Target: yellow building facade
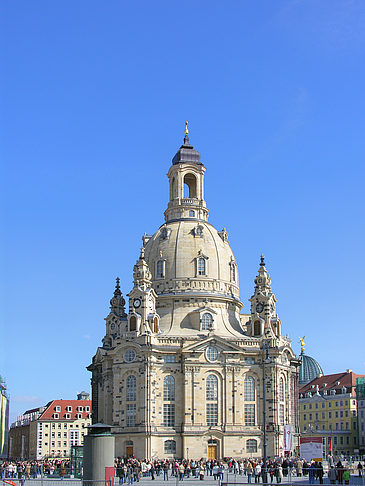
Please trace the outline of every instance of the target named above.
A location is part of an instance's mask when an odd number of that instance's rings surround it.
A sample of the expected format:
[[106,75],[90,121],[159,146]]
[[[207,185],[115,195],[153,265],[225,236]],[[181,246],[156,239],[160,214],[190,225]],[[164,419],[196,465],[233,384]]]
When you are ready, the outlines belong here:
[[358,425],[356,391],[356,379],[359,375],[354,374],[350,369],[345,372],[331,375],[324,375],[316,378],[301,388],[299,402],[300,428],[301,436],[321,436],[323,441],[325,454],[330,453],[331,431],[332,426],[332,451],[334,456],[349,456],[356,455],[359,449],[358,438]]
[[83,445],[84,435],[87,435],[87,426],[91,424],[91,400],[85,398],[87,394],[81,394],[81,398],[77,400],[54,400],[50,402],[45,406],[25,412],[18,420],[11,425],[9,436],[9,457],[20,460],[38,460],[50,458],[70,458],[71,446],[76,446]]

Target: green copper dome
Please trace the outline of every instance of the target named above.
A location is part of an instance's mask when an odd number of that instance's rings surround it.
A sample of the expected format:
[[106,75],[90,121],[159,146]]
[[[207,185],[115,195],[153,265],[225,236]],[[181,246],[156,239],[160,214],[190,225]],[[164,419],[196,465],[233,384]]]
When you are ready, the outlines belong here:
[[323,375],[323,371],[321,367],[317,361],[313,358],[304,354],[304,351],[302,351],[299,357],[301,364],[299,370],[299,387],[303,386],[319,376],[319,375]]

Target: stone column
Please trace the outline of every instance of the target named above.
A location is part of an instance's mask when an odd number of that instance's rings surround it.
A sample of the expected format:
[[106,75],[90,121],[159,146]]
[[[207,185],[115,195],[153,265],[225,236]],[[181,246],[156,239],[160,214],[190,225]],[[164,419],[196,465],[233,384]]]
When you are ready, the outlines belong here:
[[115,437],[111,433],[111,426],[109,425],[99,423],[88,427],[88,433],[84,438],[84,449],[83,472],[83,476],[84,480],[100,481],[104,481],[114,476]]

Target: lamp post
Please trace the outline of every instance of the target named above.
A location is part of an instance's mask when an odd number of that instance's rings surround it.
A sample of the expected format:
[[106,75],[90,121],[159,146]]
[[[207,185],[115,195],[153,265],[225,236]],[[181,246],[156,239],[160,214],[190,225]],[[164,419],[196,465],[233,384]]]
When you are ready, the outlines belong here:
[[263,457],[263,471],[262,475],[263,483],[267,485],[267,444],[266,421],[266,374],[265,365],[270,362],[269,351],[270,339],[266,339],[262,341],[263,358],[262,362],[263,366]]

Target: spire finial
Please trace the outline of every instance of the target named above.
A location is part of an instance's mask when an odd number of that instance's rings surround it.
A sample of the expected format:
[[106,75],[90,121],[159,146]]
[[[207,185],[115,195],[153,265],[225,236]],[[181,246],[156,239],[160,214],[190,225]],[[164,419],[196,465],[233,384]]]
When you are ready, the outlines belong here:
[[145,249],[142,245],[140,253],[140,260],[144,259],[145,253]]
[[261,254],[260,261],[260,266],[265,266],[265,261],[264,261],[265,259],[264,254]]
[[188,133],[189,135],[188,125],[188,121],[185,121],[184,140],[184,144],[189,144],[189,140]]
[[115,287],[118,291],[120,288],[120,279],[118,276],[116,279],[116,285]]

